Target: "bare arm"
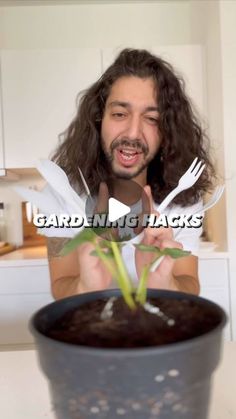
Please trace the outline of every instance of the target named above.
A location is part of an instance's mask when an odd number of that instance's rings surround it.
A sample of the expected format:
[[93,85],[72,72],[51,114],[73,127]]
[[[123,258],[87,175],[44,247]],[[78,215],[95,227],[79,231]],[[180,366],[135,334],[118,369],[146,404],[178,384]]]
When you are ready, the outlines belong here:
[[[200,288],[198,276],[198,257],[190,255],[176,260],[173,260],[170,256],[166,256],[159,266],[155,272],[149,274],[148,284],[148,288],[168,289],[168,290],[179,291],[188,293],[198,295],[200,291]],[[177,247],[178,243],[173,242],[173,245],[167,247]],[[149,253],[146,253],[148,258]]]
[[73,295],[78,294],[79,290],[79,264],[78,260],[77,251],[72,251],[69,255],[65,256],[59,256],[60,251],[69,239],[65,238],[58,238],[48,238],[47,243],[48,257],[51,282],[51,288],[52,294],[55,299],[59,299]]
[[173,289],[197,295],[199,295],[200,291],[200,285],[198,275],[198,257],[192,255],[190,256],[177,259],[173,268]]
[[66,256],[60,256],[59,253],[69,239],[59,238],[49,238],[47,241],[49,265],[52,293],[55,299],[59,299],[70,296],[82,293],[106,289],[110,286],[112,279],[111,275],[98,257],[91,255],[91,252],[95,249],[93,244],[87,243],[81,245],[75,250]]

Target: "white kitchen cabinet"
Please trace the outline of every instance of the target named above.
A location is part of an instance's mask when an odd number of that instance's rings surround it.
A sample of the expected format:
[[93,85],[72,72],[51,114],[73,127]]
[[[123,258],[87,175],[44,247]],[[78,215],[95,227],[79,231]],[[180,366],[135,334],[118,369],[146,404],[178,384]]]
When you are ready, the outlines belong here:
[[210,300],[220,305],[225,311],[228,317],[228,322],[225,328],[224,335],[227,340],[232,340],[231,332],[232,322],[230,306],[230,287],[229,282],[228,261],[227,259],[199,258],[199,275],[201,287],[201,296]]
[[6,295],[0,295],[0,345],[19,345],[32,344],[34,341],[33,337],[29,329],[29,322],[32,315],[34,313],[39,309],[53,300],[50,295],[45,293],[39,294]]
[[17,50],[1,50],[2,73],[3,122],[4,126],[5,152],[5,168],[17,168],[34,167],[39,158],[48,158],[58,143],[58,135],[66,129],[76,114],[76,97],[79,92],[89,86],[101,76],[101,54],[98,48],[79,49]]
[[0,345],[21,345],[33,343],[33,337],[29,330],[29,321],[32,315],[39,309],[45,305],[53,301],[50,291],[50,282],[48,264],[40,266],[16,266],[0,267]]
[[38,293],[50,293],[50,281],[48,264],[45,261],[45,265],[38,265],[29,266],[25,265],[19,266],[6,266],[0,267],[0,295],[29,293],[27,294]]

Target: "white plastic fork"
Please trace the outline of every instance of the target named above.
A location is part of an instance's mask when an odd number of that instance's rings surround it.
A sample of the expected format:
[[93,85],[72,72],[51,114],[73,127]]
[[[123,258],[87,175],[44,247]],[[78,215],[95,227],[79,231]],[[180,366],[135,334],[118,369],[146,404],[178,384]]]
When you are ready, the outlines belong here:
[[[222,195],[224,191],[225,187],[225,185],[218,185],[215,190],[211,197],[206,204],[203,205],[202,211],[206,212],[205,211],[211,208],[218,202]],[[196,212],[197,214],[197,211]]]
[[[181,192],[189,188],[194,185],[201,175],[205,167],[205,163],[204,165],[200,160],[198,163],[198,158],[196,157],[190,166],[187,170],[182,176],[179,180],[177,187],[172,190],[162,202],[158,207],[157,210],[159,213],[163,212],[173,199]],[[154,263],[150,271],[150,272],[154,272],[156,269],[160,264],[164,258],[164,256],[162,256]]]
[[[187,170],[182,176],[179,180],[177,187],[172,190],[162,202],[158,207],[157,210],[159,213],[163,212],[170,203],[175,197],[176,195],[182,191],[187,189],[194,185],[199,178],[203,171],[206,165],[201,163],[201,161],[197,163],[198,158],[196,157],[190,166]],[[128,247],[130,247],[134,245],[132,244],[140,243],[143,237],[143,233],[142,231],[139,235],[125,243]],[[162,260],[162,258],[161,258],[155,263]]]
[[[220,185],[218,186],[217,186],[214,192],[208,202],[199,210],[194,211],[191,215],[197,214],[204,213],[211,208],[218,202],[222,195],[224,191],[225,187],[225,185]],[[164,258],[164,256],[163,256],[157,260],[153,265],[150,271],[150,272],[154,272],[156,269],[160,264]],[[181,229],[179,229],[176,234],[174,238],[176,240],[178,237],[181,231]]]
[[172,190],[158,207],[157,210],[159,213],[163,212],[170,203],[176,196],[178,194],[194,185],[201,175],[206,165],[201,162],[202,161],[197,162],[198,158],[196,157],[188,169],[182,176],[179,180],[177,187]]
[[47,159],[40,159],[37,165],[38,170],[51,186],[63,199],[69,203],[75,212],[81,211],[82,214],[84,212],[85,202],[74,190],[71,186],[68,178],[65,172],[54,162]]
[[[191,213],[191,215],[199,214],[204,213],[211,208],[218,202],[222,195],[224,191],[225,187],[225,185],[218,185],[215,189],[209,200],[204,204],[202,208]],[[181,231],[181,230],[182,229],[178,230],[174,238],[175,239],[178,237]]]

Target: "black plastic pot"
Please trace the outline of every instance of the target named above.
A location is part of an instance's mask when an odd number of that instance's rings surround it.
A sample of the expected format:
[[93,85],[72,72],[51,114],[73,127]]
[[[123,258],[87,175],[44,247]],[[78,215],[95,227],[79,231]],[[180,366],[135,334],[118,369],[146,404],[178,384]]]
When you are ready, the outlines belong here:
[[197,301],[214,312],[219,324],[207,333],[189,340],[177,343],[144,349],[102,349],[73,345],[57,341],[45,336],[46,331],[55,321],[68,311],[86,302],[102,298],[121,295],[119,290],[107,290],[68,298],[49,304],[36,313],[31,320],[31,330],[35,338],[41,366],[49,381],[52,403],[57,419],[112,419],[124,417],[128,419],[206,419],[208,415],[211,380],[212,374],[220,359],[222,336],[222,331],[226,321],[226,316],[223,310],[217,305],[202,298],[177,292],[153,290],[148,291],[148,297],[166,297],[180,300],[186,298]]

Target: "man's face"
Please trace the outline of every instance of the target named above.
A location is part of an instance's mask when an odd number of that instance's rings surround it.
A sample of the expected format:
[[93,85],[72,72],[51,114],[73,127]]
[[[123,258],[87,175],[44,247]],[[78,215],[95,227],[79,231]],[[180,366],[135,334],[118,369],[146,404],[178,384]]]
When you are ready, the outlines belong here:
[[129,179],[134,179],[145,169],[156,154],[160,145],[160,138],[158,128],[158,113],[155,87],[152,78],[143,79],[138,77],[131,76],[129,77],[121,77],[113,84],[110,94],[107,99],[103,116],[101,130],[102,147],[105,154],[114,174],[120,178]]

